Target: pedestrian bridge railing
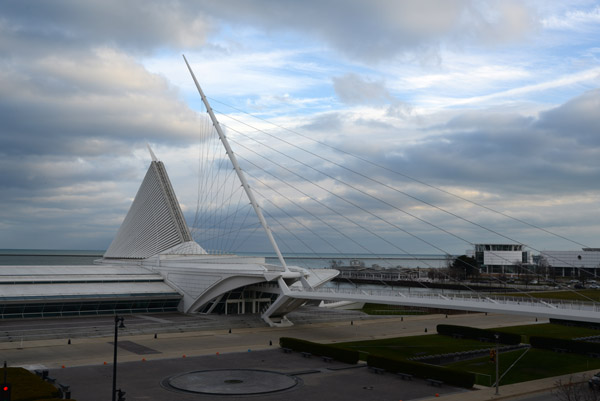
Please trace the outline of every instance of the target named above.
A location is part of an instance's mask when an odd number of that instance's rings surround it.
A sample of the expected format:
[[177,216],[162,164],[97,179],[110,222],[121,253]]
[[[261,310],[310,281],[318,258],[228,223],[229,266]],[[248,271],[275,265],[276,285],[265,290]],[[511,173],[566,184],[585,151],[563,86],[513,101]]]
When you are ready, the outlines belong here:
[[470,294],[405,292],[389,289],[340,289],[328,287],[309,289],[292,286],[288,295],[293,298],[318,299],[329,301],[347,301],[381,303],[412,306],[419,306],[450,309],[467,310],[550,317],[561,319],[600,322],[600,303],[592,302],[546,299],[542,299],[531,297],[503,296],[493,296],[475,293]]

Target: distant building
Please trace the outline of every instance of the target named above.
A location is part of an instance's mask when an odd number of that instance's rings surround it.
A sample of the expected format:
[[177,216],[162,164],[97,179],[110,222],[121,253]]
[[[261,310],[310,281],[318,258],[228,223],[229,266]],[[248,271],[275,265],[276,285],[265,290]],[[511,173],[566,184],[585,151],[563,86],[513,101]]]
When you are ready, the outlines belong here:
[[518,268],[532,264],[532,256],[530,251],[524,251],[524,244],[475,244],[475,251],[474,256],[480,268],[482,273],[491,273],[502,274],[519,273]]
[[583,248],[578,251],[542,251],[540,254],[540,260],[539,264],[544,264],[554,270],[554,274],[566,277],[578,277],[586,279],[600,277],[600,248]]

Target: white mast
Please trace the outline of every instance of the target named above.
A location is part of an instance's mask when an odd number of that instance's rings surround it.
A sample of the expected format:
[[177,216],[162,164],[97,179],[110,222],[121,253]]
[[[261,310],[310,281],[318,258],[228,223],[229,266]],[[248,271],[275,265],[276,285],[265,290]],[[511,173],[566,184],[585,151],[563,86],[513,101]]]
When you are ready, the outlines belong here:
[[148,143],[146,144],[151,156],[152,161],[157,162],[158,160],[151,148],[149,144]]
[[254,210],[262,226],[265,231],[270,242],[280,261],[286,272],[289,272],[288,268],[269,227],[254,196],[240,167],[226,137],[223,132],[219,123],[215,116],[213,111],[196,78],[184,54],[183,56],[184,60],[191,75],[204,104],[216,130],[230,160],[238,176]]

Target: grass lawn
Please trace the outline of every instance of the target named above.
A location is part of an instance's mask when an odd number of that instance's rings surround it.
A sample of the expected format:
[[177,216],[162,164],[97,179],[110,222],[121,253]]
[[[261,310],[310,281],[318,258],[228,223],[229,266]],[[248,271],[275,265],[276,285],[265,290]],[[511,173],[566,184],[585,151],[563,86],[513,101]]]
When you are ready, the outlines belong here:
[[565,339],[571,339],[581,337],[600,335],[600,330],[598,330],[582,327],[568,326],[557,324],[539,324],[535,325],[514,326],[495,329],[500,332],[513,333],[522,335],[522,341],[528,343],[530,336],[538,336],[551,337]]
[[[404,359],[420,356],[440,354],[478,349],[493,348],[495,344],[466,339],[455,339],[449,336],[437,335],[429,335],[425,336],[417,336],[365,341],[341,343],[335,344],[340,347],[360,350],[362,360],[366,359],[366,355],[371,354]],[[542,336],[569,339],[587,336],[600,335],[600,330],[596,330],[587,328],[566,326],[557,324],[537,324],[530,325],[506,327],[494,329],[501,332],[520,334],[523,342],[528,342],[530,336]]]
[[419,356],[440,354],[470,350],[487,349],[494,347],[494,343],[489,343],[465,339],[455,339],[449,336],[435,335],[428,335],[426,336],[417,336],[365,341],[341,343],[335,345],[340,347],[359,350],[361,359],[366,360],[367,355],[370,354],[394,358],[400,358],[405,359]]
[[[48,401],[56,400],[59,393],[55,386],[49,383],[44,381],[39,377],[32,373],[22,368],[7,368],[7,382],[12,385],[11,398],[13,401],[30,400],[39,400],[48,399]],[[4,369],[0,367],[0,380],[4,379]]]
[[[436,335],[393,338],[389,339],[341,343],[335,346],[359,350],[361,359],[365,361],[369,354],[393,358],[406,359],[419,356],[432,355],[478,349],[492,349],[496,344],[464,339],[456,339],[448,336]],[[556,353],[548,350],[530,349],[506,375],[501,381],[501,385],[527,381],[542,378],[595,369],[600,369],[600,359],[574,354]],[[497,331],[520,334],[527,342],[530,336],[535,335],[569,339],[583,336],[600,335],[600,331],[581,327],[572,327],[555,324],[538,324],[498,328]],[[492,385],[495,379],[495,364],[490,362],[489,355],[472,360],[454,363],[446,366],[476,373],[477,377],[476,383],[487,386]],[[526,350],[523,349],[500,354],[500,374],[506,371]]]
[[[560,375],[594,369],[600,369],[600,359],[586,357],[582,355],[558,353],[546,350],[530,349],[506,375],[499,384],[504,385]],[[477,373],[476,383],[488,386],[493,385],[495,378],[495,363],[490,362],[489,357],[485,357],[466,361],[454,363],[446,366]],[[500,377],[526,350],[517,350],[500,354]]]

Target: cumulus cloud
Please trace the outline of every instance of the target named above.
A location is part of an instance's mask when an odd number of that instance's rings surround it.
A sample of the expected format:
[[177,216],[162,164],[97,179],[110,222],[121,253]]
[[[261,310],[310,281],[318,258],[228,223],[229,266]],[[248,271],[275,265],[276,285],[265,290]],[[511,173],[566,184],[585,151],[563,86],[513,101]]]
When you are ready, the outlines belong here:
[[[597,114],[600,91],[596,89],[584,93],[560,105],[534,115],[509,109],[459,110],[428,117],[428,121],[441,120],[439,124],[420,126],[425,121],[420,118],[412,118],[399,125],[397,120],[390,120],[385,125],[382,119],[374,116],[372,121],[352,113],[335,114],[335,131],[345,132],[344,136],[323,136],[329,145],[375,161],[387,167],[441,186],[452,186],[472,191],[523,196],[552,192],[555,197],[591,190],[590,183],[600,178],[600,164],[597,128],[599,123]],[[332,128],[328,125],[304,126],[319,135]],[[366,167],[349,157],[346,161],[358,171],[363,171]],[[349,143],[343,139],[351,136],[355,139]]]
[[479,4],[480,7],[470,9],[481,18],[470,18],[469,23],[474,25],[472,34],[480,36],[485,41],[493,43],[508,43],[518,41],[524,38],[530,33],[538,28],[540,18],[535,9],[530,8],[523,2],[508,0],[510,1],[501,1]]
[[597,110],[600,110],[600,89],[595,89],[584,93],[577,97],[556,108],[543,113],[539,123],[539,127],[574,141],[579,146],[589,146],[596,147],[600,146],[600,137],[598,134],[598,127],[600,127],[600,115]]
[[[0,234],[0,241],[4,247],[21,246],[55,247],[72,229],[75,234],[69,247],[84,248],[95,244],[101,248],[108,243],[127,208],[144,173],[135,153],[148,142],[183,148],[198,140],[198,115],[183,102],[178,93],[164,77],[148,72],[133,55],[163,46],[203,43],[208,27],[182,11],[178,4],[140,3],[95,2],[85,3],[65,1],[34,4],[7,1],[0,4],[0,118],[2,125],[0,132],[0,169],[4,172],[0,178],[0,218],[7,226]],[[38,245],[26,245],[27,232]]]
[[[590,191],[589,184],[600,176],[600,165],[598,161],[597,116],[592,110],[597,110],[600,94],[599,90],[592,90],[574,98],[562,105],[541,113],[537,117],[527,116],[512,112],[477,110],[462,112],[441,126],[430,128],[431,135],[418,142],[404,147],[401,157],[392,162],[400,171],[412,171],[414,175],[430,177],[427,180],[465,187],[466,183],[476,189],[500,193],[547,193],[550,187],[554,196],[562,196],[577,191]],[[582,165],[581,160],[588,161]]]
[[72,0],[62,0],[50,2],[36,2],[8,0],[0,4],[1,22],[4,33],[18,37],[21,46],[25,45],[29,49],[36,46],[39,40],[50,39],[55,43],[59,42],[69,46],[80,47],[114,45],[132,51],[148,51],[163,46],[190,47],[204,44],[207,36],[213,28],[212,23],[205,13],[201,13],[201,8],[193,2],[184,2],[175,0],[157,1],[134,0],[125,2],[113,0],[94,0],[83,2]]
[[553,29],[570,30],[583,30],[591,25],[600,23],[600,6],[597,6],[589,10],[577,9],[579,10],[569,10],[562,14],[556,15],[556,14],[548,16],[542,20],[543,26]]
[[406,118],[410,116],[412,112],[412,106],[409,104],[400,100],[392,95],[383,81],[370,81],[354,73],[350,73],[337,77],[333,77],[333,88],[339,100],[344,103],[350,105],[362,105],[385,106],[387,110],[386,114],[388,117],[401,118]]
[[443,43],[457,43],[469,37],[474,43],[506,42],[520,39],[537,25],[535,11],[522,2],[510,1],[479,2],[468,0],[420,0],[398,1],[376,0],[367,2],[360,0],[337,0],[300,2],[286,1],[273,2],[262,0],[249,1],[235,1],[235,7],[229,2],[212,1],[206,11],[218,17],[244,24],[260,24],[272,30],[295,29],[301,34],[317,37],[347,56],[371,62],[392,59],[401,55],[420,53],[430,60],[431,50]]
[[[297,126],[320,140],[311,151],[325,152],[323,159],[310,161],[310,155],[285,144],[283,148],[329,176],[279,155],[270,157],[371,211],[442,243],[440,234],[416,224],[383,204],[335,183],[332,177],[344,178],[361,189],[446,225],[464,228],[443,216],[432,216],[421,204],[379,190],[363,178],[332,163],[348,164],[352,169],[395,185],[399,179],[392,169],[522,213],[524,217],[542,218],[538,204],[555,216],[599,197],[589,183],[598,181],[598,89],[564,100],[567,95],[546,98],[526,110],[497,107],[507,99],[521,99],[526,94],[592,89],[597,82],[597,67],[567,65],[558,75],[550,71],[536,81],[537,56],[529,55],[506,59],[485,53],[464,57],[462,53],[509,43],[516,45],[539,25],[535,3],[510,1],[434,0],[387,1],[383,0],[234,1],[86,1],[62,0],[38,3],[11,0],[0,2],[0,176],[0,242],[4,247],[23,246],[83,248],[107,246],[130,204],[147,166],[144,144],[151,141],[159,157],[165,159],[181,203],[192,205],[196,199],[190,180],[195,180],[199,117],[183,100],[193,88],[178,55],[182,50],[198,52],[196,73],[243,107],[252,107],[264,114],[278,115],[281,126]],[[392,237],[398,235],[323,190],[302,182],[289,171],[282,176],[350,218],[381,229]],[[425,199],[459,209],[461,213],[480,214],[406,180],[398,184]],[[326,147],[326,143],[384,165],[383,170]],[[269,201],[288,207],[291,202],[255,183]],[[596,11],[569,15],[574,24],[581,20],[592,27]],[[251,142],[232,130],[243,123],[231,123],[231,137],[246,145]],[[314,213],[333,223],[339,219],[320,207]],[[286,212],[315,224],[304,212],[288,208]],[[250,174],[265,180],[268,174],[244,166]],[[299,203],[308,204],[307,195],[294,194]],[[241,157],[259,159],[236,146]],[[288,116],[269,111],[279,104]],[[448,67],[448,49],[458,49]],[[200,109],[196,94],[188,103]],[[304,138],[292,141],[303,146],[311,141]],[[285,214],[273,212],[286,225]],[[148,72],[153,63],[159,73]],[[438,108],[423,109],[434,102]],[[293,136],[286,130],[281,138]],[[262,144],[259,152],[269,153]],[[406,248],[415,242],[408,238]]]
[[353,73],[349,73],[343,76],[333,78],[334,89],[339,99],[343,102],[349,104],[373,103],[377,104],[395,102],[394,98],[386,88],[384,82],[368,81]]
[[[59,58],[54,56],[26,59],[19,59],[19,63],[2,71],[2,86],[0,90],[0,115],[4,123],[3,129],[0,133],[4,146],[4,152],[20,153],[91,154],[104,153],[112,148],[119,154],[132,144],[147,141],[186,141],[192,139],[197,118],[180,100],[164,79],[148,73],[130,57],[114,50],[98,49],[79,59]],[[35,114],[34,120],[27,117]]]

